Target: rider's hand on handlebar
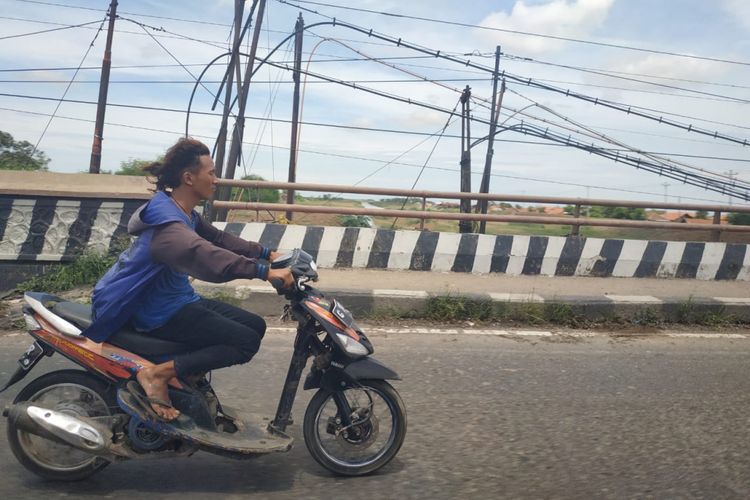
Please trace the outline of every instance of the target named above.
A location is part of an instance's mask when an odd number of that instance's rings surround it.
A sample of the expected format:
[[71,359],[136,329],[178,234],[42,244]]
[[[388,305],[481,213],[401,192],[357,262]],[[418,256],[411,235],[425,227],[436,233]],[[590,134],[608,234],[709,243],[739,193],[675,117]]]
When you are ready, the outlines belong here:
[[293,288],[294,284],[294,279],[291,272],[289,268],[280,268],[278,269],[269,269],[268,274],[267,281],[271,282],[274,286],[284,288],[286,289]]

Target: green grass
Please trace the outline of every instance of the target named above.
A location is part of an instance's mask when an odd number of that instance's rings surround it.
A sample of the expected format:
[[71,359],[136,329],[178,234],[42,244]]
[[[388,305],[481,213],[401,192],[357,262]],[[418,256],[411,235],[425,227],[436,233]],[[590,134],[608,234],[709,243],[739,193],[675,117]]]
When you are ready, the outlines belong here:
[[697,307],[692,303],[692,299],[689,299],[680,304],[676,312],[676,316],[675,320],[679,323],[704,326],[713,327],[721,327],[735,325],[743,323],[739,319],[732,315],[726,313],[726,308],[722,306]]
[[439,296],[428,299],[425,315],[426,319],[439,322],[451,322],[470,321],[479,323],[514,322],[529,324],[537,324],[552,323],[557,325],[574,327],[583,325],[587,322],[580,316],[575,313],[570,305],[557,303],[543,304],[529,302],[521,303],[514,303],[496,302],[491,300],[477,299],[461,296]]
[[108,254],[103,254],[87,252],[77,257],[73,261],[56,266],[43,275],[33,277],[17,285],[16,289],[18,292],[35,291],[51,293],[57,293],[73,289],[82,286],[93,286],[117,260],[119,254],[129,246],[130,238],[126,236],[115,241]]
[[[663,315],[660,311],[647,306],[629,318],[623,318],[615,315],[593,318],[565,303],[497,302],[461,296],[446,295],[429,298],[424,315],[419,318],[441,323],[456,323],[468,321],[483,324],[517,323],[527,325],[549,325],[573,328],[585,328],[597,325],[648,327],[662,327],[671,324],[704,326],[709,327],[727,327],[749,325],[748,321],[727,313],[724,307],[705,306],[697,307],[689,300],[679,305],[673,315]],[[378,319],[386,319],[382,311]]]
[[81,256],[69,263],[62,264],[54,268],[49,272],[32,278],[19,284],[16,289],[20,292],[33,291],[55,293],[70,290],[77,287],[87,285],[94,285],[114,263],[118,257],[89,253]]

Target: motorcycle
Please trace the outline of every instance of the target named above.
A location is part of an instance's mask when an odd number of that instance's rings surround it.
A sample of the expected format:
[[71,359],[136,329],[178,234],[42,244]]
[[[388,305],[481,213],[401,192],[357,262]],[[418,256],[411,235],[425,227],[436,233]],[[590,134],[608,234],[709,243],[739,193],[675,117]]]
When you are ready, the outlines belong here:
[[19,392],[11,406],[5,408],[8,443],[17,460],[29,470],[47,479],[72,481],[85,479],[115,461],[188,456],[200,450],[233,458],[244,458],[290,450],[294,439],[285,432],[290,423],[292,407],[308,357],[314,359],[303,386],[305,390],[317,389],[306,409],[302,428],[306,446],[315,461],[338,475],[358,476],[374,472],[392,460],[402,446],[407,428],[406,411],[400,396],[387,380],[401,380],[398,374],[373,358],[373,345],[341,302],[327,297],[309,284],[318,279],[317,267],[311,255],[298,249],[273,261],[272,268],[290,267],[295,286],[284,290],[275,282],[276,291],[288,300],[283,315],[298,322],[293,352],[274,419],[270,421],[245,415],[220,402],[206,374],[191,380],[172,379],[169,383],[170,400],[181,413],[176,421],[164,422],[137,398],[135,375],[141,368],[165,361],[186,349],[182,344],[166,341],[124,328],[102,343],[95,343],[80,334],[91,322],[91,308],[46,293],[26,292],[23,312],[29,333],[35,340],[19,360],[19,366],[0,393],[25,377],[45,357],[59,353],[86,370],[55,370],[32,381]]

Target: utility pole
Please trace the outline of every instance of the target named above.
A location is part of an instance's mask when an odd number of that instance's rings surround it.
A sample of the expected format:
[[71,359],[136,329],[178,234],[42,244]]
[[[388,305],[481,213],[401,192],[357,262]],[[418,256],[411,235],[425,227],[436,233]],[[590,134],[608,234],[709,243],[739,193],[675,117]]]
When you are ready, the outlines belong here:
[[[288,180],[289,183],[296,183],[296,178],[297,146],[298,140],[300,96],[300,75],[303,37],[304,21],[300,12],[295,27],[295,49],[293,79],[294,83],[293,106],[292,112],[291,135]],[[287,204],[294,204],[295,192],[294,188],[287,190]],[[286,211],[286,219],[292,222],[293,215],[293,211]]]
[[[739,172],[730,169],[728,172],[724,172],[724,175],[727,175],[732,185],[732,187],[734,187],[734,183],[735,177]],[[732,206],[732,196],[728,194],[728,204]]]
[[[462,104],[462,138],[461,149],[460,172],[460,191],[469,193],[471,190],[471,158],[470,149],[471,145],[470,122],[470,105],[471,89],[467,84],[462,94],[460,100]],[[473,222],[462,220],[459,223],[459,233],[470,233],[473,229]],[[462,199],[460,202],[460,211],[463,215],[471,213],[471,199]]]
[[[499,112],[502,106],[502,100],[505,89],[505,80],[503,80],[498,104],[497,92],[497,88],[499,76],[499,64],[501,52],[501,46],[497,45],[495,55],[495,66],[493,76],[493,85],[491,114],[488,141],[488,145],[483,175],[480,187],[480,193],[488,193],[490,180],[492,161],[494,153],[494,138],[496,133],[497,123]],[[483,214],[487,214],[488,208],[488,200],[478,200],[478,209]],[[486,221],[482,220],[479,226],[479,233],[484,234],[486,230]]]
[[[259,0],[258,11],[256,19],[251,47],[241,90],[238,96],[238,111],[232,135],[232,140],[229,155],[227,160],[226,171],[224,178],[229,179],[233,179],[240,154],[244,132],[245,111],[255,59],[266,2],[266,0]],[[226,221],[227,211],[225,210],[216,211],[216,220]],[[230,189],[220,193],[219,199],[228,200]]]
[[[234,70],[239,68],[240,33],[244,8],[244,0],[235,0],[235,9],[233,41],[233,49],[226,75],[226,85],[223,114],[218,137],[216,153],[214,160],[217,176],[222,177],[226,147],[226,141],[228,121],[229,115],[231,111],[230,105],[231,105]],[[237,82],[238,88],[241,84],[238,71],[237,70]]]
[[665,182],[661,184],[664,188],[664,202],[667,203],[668,201],[668,187],[671,185],[667,182]]
[[115,22],[116,18],[117,0],[112,0],[110,4],[108,15],[109,19],[106,43],[102,66],[98,101],[94,135],[91,154],[89,172],[98,174],[100,171],[102,150],[103,130],[105,115],[109,80],[111,65],[111,49]]

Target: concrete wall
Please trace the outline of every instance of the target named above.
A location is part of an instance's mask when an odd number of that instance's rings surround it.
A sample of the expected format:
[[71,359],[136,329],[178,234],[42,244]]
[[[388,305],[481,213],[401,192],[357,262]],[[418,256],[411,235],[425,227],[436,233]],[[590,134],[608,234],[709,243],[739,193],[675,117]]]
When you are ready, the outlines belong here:
[[[321,267],[340,267],[423,270],[521,275],[692,278],[704,280],[750,280],[750,252],[745,244],[652,241],[562,237],[461,234],[357,228],[291,226],[257,223],[216,223],[217,227],[239,236],[282,250],[300,247],[314,255]],[[0,194],[0,269],[13,265],[16,272],[20,265],[68,261],[86,250],[101,252],[116,248],[119,240],[126,237],[126,222],[144,199],[105,200],[93,197],[73,199],[38,196],[17,197]]]

